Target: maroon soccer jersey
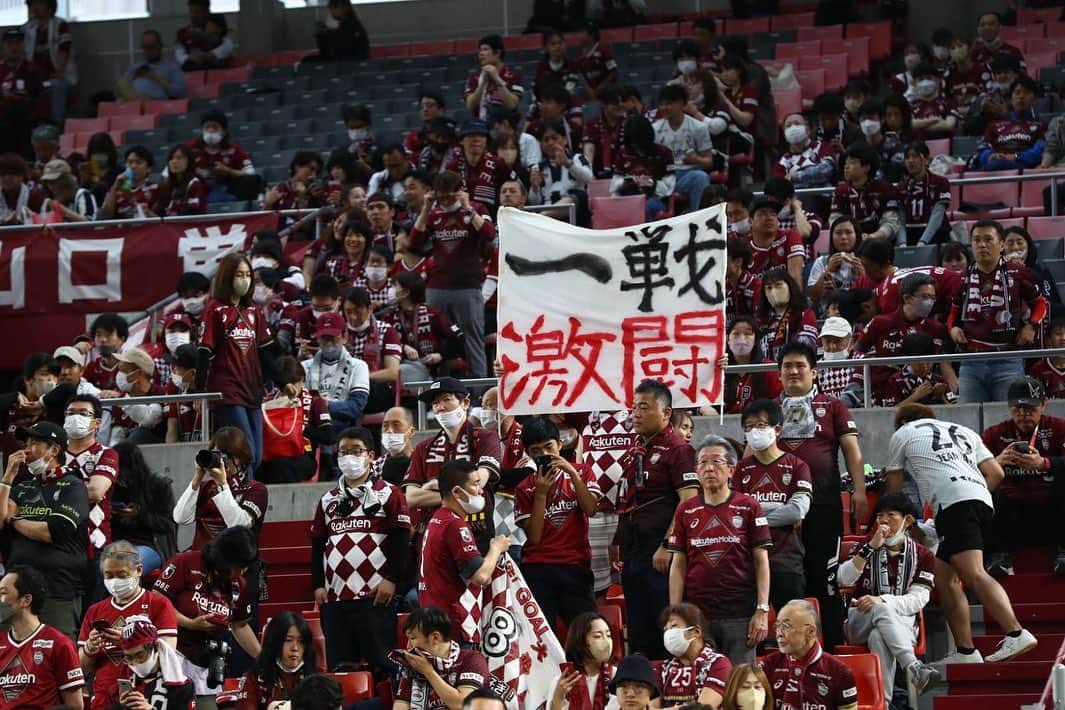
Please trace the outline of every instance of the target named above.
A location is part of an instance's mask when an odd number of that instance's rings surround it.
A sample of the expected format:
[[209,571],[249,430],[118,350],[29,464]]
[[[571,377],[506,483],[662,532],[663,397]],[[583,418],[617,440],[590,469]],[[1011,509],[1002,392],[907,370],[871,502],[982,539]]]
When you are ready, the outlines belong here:
[[297,350],[299,341],[312,341],[316,328],[317,315],[311,305],[301,306],[295,303],[287,306],[282,310],[277,327],[278,332],[285,331],[292,335],[291,341]]
[[91,504],[87,521],[89,545],[92,550],[101,550],[111,542],[111,503],[114,490],[114,483],[118,475],[119,461],[117,452],[94,441],[90,447],[76,455],[66,452],[66,460],[64,466],[68,473],[79,476],[87,486],[92,476],[102,476],[107,478],[111,483],[103,499]]
[[908,268],[896,269],[881,282],[876,282],[863,274],[853,288],[868,288],[873,290],[878,300],[878,309],[880,314],[889,314],[897,310],[901,305],[900,283],[907,276],[913,273],[921,273],[931,276],[936,282],[936,301],[931,315],[941,317],[944,321],[949,314],[956,294],[962,289],[962,275],[956,271],[936,266],[921,266]]
[[41,89],[41,78],[38,71],[30,62],[24,61],[13,63],[5,60],[0,63],[0,108],[7,110],[25,109],[28,102],[39,94]]
[[705,613],[716,618],[734,618],[752,615],[756,599],[756,585],[753,549],[772,546],[771,535],[763,509],[753,497],[734,491],[719,506],[707,503],[702,492],[677,507],[672,533],[669,539],[669,549],[686,555],[687,569],[684,585],[684,599],[699,606]]
[[[796,496],[812,496],[812,484],[809,469],[803,461],[794,455],[785,453],[769,464],[763,464],[754,456],[744,458],[738,464],[732,478],[732,490],[752,496],[767,511],[784,504]],[[803,573],[805,552],[800,533],[794,524],[770,528],[773,545],[770,555],[771,569],[775,571]]]
[[410,265],[402,258],[396,260],[390,269],[390,275],[394,280],[400,273],[407,272],[413,272],[419,274],[423,281],[427,281],[434,270],[435,261],[431,257],[422,257],[415,263]]
[[422,607],[434,606],[446,612],[452,621],[453,637],[458,639],[463,615],[459,601],[468,586],[463,573],[471,574],[477,570],[471,567],[482,555],[475,541],[473,531],[465,519],[446,507],[436,509],[429,521],[422,543],[418,576],[419,603]]
[[[1040,420],[1035,440],[1031,442],[1031,435],[1022,435],[1012,420],[1003,421],[986,429],[982,436],[984,443],[993,455],[997,456],[1014,442],[1023,442],[1029,444],[1046,459],[1062,456],[1065,446],[1065,419],[1044,414]],[[1013,466],[1003,466],[1005,477],[998,489],[1009,498],[1035,504],[1046,502],[1050,495],[1054,480],[1051,470],[1028,470]]]
[[101,357],[97,357],[86,366],[83,372],[83,376],[86,381],[100,389],[105,390],[117,390],[116,380],[119,362],[115,360],[113,366],[108,366]]
[[1032,364],[1029,368],[1028,374],[1043,383],[1047,397],[1054,399],[1060,399],[1065,398],[1065,370],[1057,368],[1049,358],[1043,358]]
[[223,591],[214,584],[209,584],[200,549],[196,548],[171,557],[155,583],[155,589],[170,600],[177,612],[191,619],[206,615],[213,626],[209,631],[197,631],[181,628],[178,634],[178,650],[196,665],[206,666],[208,641],[220,639],[226,635],[231,624],[247,621],[251,615],[251,602],[248,593],[246,580],[242,577],[233,578]]
[[908,177],[898,184],[898,188],[905,210],[906,227],[922,227],[928,224],[934,207],[939,204],[949,207],[951,197],[949,181],[944,177],[927,172],[925,178],[920,180]]
[[955,324],[961,327],[970,343],[978,346],[982,344],[997,346],[1012,344],[1019,328],[1025,309],[1031,307],[1041,295],[1039,287],[1034,283],[1031,273],[1027,267],[1016,262],[1004,260],[989,274],[971,265],[954,300],[960,312]]
[[744,112],[757,113],[759,106],[758,91],[752,84],[738,84],[737,86],[726,90],[726,94],[733,104],[739,109]]
[[[218,485],[213,481],[205,477],[198,490],[196,506],[196,520],[193,549],[201,549],[203,545],[228,527],[213,501],[214,496],[218,494]],[[258,533],[268,507],[269,490],[262,482],[251,480],[241,481],[235,478],[230,478],[227,484],[236,502],[252,519],[252,529]]]
[[801,313],[792,313],[788,311],[782,314],[772,311],[768,321],[757,319],[759,326],[762,331],[762,351],[771,361],[775,361],[780,350],[788,343],[803,338],[810,344],[816,343],[818,337],[817,316],[811,308],[807,308]]
[[727,657],[715,651],[707,644],[691,665],[685,665],[675,658],[670,658],[663,662],[656,670],[657,683],[661,691],[661,700],[669,707],[678,706],[696,700],[703,689],[708,688],[722,695],[733,666]]
[[990,65],[995,58],[1000,57],[1004,57],[1016,59],[1023,71],[1025,65],[1023,55],[1020,49],[1005,42],[1000,42],[994,47],[988,47],[979,41],[974,41],[971,51],[971,58],[974,63],[980,65]]
[[1046,129],[1046,124],[1037,120],[1033,117],[991,122],[985,130],[984,141],[991,149],[993,153],[1013,153],[1026,151],[1034,146],[1039,140],[1043,139]]
[[899,209],[899,198],[894,186],[883,180],[875,179],[870,181],[862,188],[856,188],[846,182],[839,182],[833,195],[831,205],[831,212],[849,215],[857,221],[862,232],[866,234],[874,232],[879,228],[882,215],[886,211]]
[[[162,637],[177,637],[177,622],[175,610],[169,599],[156,591],[142,590],[133,600],[121,606],[111,596],[89,607],[82,622],[77,647],[84,649],[95,622],[106,622],[109,627],[120,632],[129,618],[136,615],[149,617]],[[107,690],[113,686],[125,667],[122,650],[119,645],[105,641],[97,654],[93,656],[96,666],[93,688],[92,710],[104,710],[110,706],[107,702]]]
[[193,152],[193,166],[197,176],[209,184],[213,181],[215,164],[220,163],[231,169],[243,172],[251,172],[252,164],[249,154],[238,144],[230,140],[227,145],[210,147],[206,145],[201,136],[189,140],[184,144]]
[[332,276],[343,286],[349,285],[361,277],[365,266],[365,254],[359,260],[353,260],[344,252],[330,255],[321,263],[319,270]]
[[[497,205],[500,186],[511,176],[511,171],[502,159],[489,152],[485,152],[477,164],[470,164],[462,150],[457,150],[445,165],[445,169],[455,172],[462,177],[462,187],[468,194],[472,205],[476,203],[487,210],[493,209]],[[465,211],[458,209],[459,214],[464,215]]]
[[774,168],[774,175],[778,177],[787,177],[794,171],[799,171],[827,161],[835,166],[837,158],[836,150],[832,143],[826,141],[814,140],[808,142],[806,146],[797,153],[789,149],[782,154]]
[[[547,494],[542,535],[539,544],[528,540],[523,545],[522,563],[589,566],[591,561],[591,552],[588,535],[589,517],[580,509],[574,485],[568,474],[561,472]],[[535,475],[531,474],[515,488],[514,514],[515,522],[519,524],[530,519],[532,513],[535,488]],[[582,464],[575,467],[591,494],[597,498],[602,496],[592,470]]]
[[816,708],[836,708],[857,705],[858,697],[854,675],[850,668],[838,658],[824,652],[816,640],[813,646],[803,659],[795,658],[777,651],[769,651],[763,660],[762,667],[772,687],[777,710],[812,710]]
[[726,312],[730,318],[739,315],[754,315],[760,301],[762,286],[762,281],[759,276],[749,271],[743,271],[736,286],[726,280]]
[[[863,332],[853,348],[856,354],[863,354],[869,357],[892,357],[901,355],[902,340],[908,335],[917,332],[928,334],[933,340],[933,352],[937,354],[943,352],[945,348],[952,349],[952,343],[945,325],[931,318],[909,321],[905,319],[900,308],[874,318]],[[875,386],[889,378],[895,370],[889,367],[873,367],[871,371],[871,378]]]
[[293,673],[280,670],[276,673],[276,678],[272,686],[267,685],[255,670],[250,670],[241,678],[240,683],[235,693],[237,700],[236,706],[237,710],[269,710],[275,703],[289,700],[294,689],[305,676],[305,671],[315,671],[302,667],[299,671]]
[[952,63],[945,78],[945,92],[955,107],[968,108],[975,99],[986,91],[992,78],[992,73],[988,65],[973,63],[968,71],[962,71]]
[[[920,585],[932,590],[934,581],[935,555],[926,547],[907,537],[905,550],[906,554],[886,554],[886,547],[881,547],[867,562],[861,572],[858,580],[854,585],[854,597],[858,598],[865,595],[904,594],[914,585]],[[870,533],[864,541],[853,543],[847,557],[853,557],[874,536]]]
[[485,220],[479,230],[473,227],[470,212],[459,209],[445,209],[435,205],[430,212],[425,231],[413,226],[410,235],[411,249],[422,250],[430,244],[435,267],[427,282],[428,288],[449,289],[479,289],[483,279],[481,265],[481,260],[489,245],[495,238],[495,229],[484,208],[475,204],[470,204]]
[[347,333],[348,337],[346,347],[352,355],[364,361],[371,372],[381,369],[385,366],[384,359],[390,356],[402,360],[403,353],[399,335],[393,327],[385,321],[379,320],[371,316],[369,327],[360,332],[348,328]]
[[679,501],[678,491],[685,488],[697,489],[698,481],[695,471],[695,450],[676,433],[671,425],[667,425],[662,431],[647,440],[634,435],[634,446],[620,460],[624,471],[619,496],[619,507],[624,515],[620,528],[622,559],[632,559],[651,552],[660,545]]
[[582,52],[577,61],[578,71],[592,89],[596,89],[607,79],[611,72],[617,72],[617,64],[610,46],[598,42],[586,51]]
[[[841,401],[817,391],[810,402],[813,419],[811,423],[799,403],[794,403],[795,411],[789,411],[789,401],[801,398],[790,398],[785,394],[781,395],[785,425],[778,444],[783,450],[796,456],[805,462],[809,468],[813,487],[813,503],[840,507],[839,442],[842,437],[850,435],[857,436],[858,432],[851,413]],[[792,420],[798,426],[790,426]],[[806,424],[812,424],[812,430]]]
[[[479,107],[471,113],[476,117],[485,120],[489,119],[489,112],[492,107],[503,105],[503,99],[498,85],[493,80],[486,78],[484,89]],[[497,67],[499,76],[506,88],[520,99],[524,92],[522,77],[520,73],[509,65]],[[474,92],[480,82],[482,69],[477,69],[468,74],[464,95],[464,99]]]
[[115,219],[130,219],[142,216],[150,216],[146,214],[138,214],[137,209],[138,205],[142,205],[146,209],[150,210],[157,202],[160,188],[160,184],[146,179],[143,183],[129,189],[122,187],[115,190]]
[[[486,659],[479,650],[471,650],[460,649],[457,642],[453,640],[448,659],[433,659],[432,661],[443,681],[452,688],[470,687],[476,689],[490,687],[490,676]],[[410,704],[415,697],[419,697],[423,700],[419,706],[422,710],[447,710],[448,706],[423,677],[406,668],[401,667],[396,699]]]
[[501,441],[502,455],[500,467],[503,470],[516,468],[521,461],[527,456],[521,438],[522,426],[518,421],[514,420],[509,430],[503,434]]
[[207,391],[215,391],[223,393],[221,404],[242,406],[248,408],[259,408],[262,398],[262,378],[258,348],[270,343],[271,339],[265,319],[257,306],[240,308],[212,299],[208,304],[204,314],[204,328],[199,347],[209,349],[212,354],[206,385]]
[[172,189],[161,189],[158,194],[156,202],[152,208],[156,214],[167,216],[180,216],[206,213],[208,204],[208,192],[206,183],[198,177],[193,176],[180,194]]
[[604,117],[600,116],[590,120],[585,126],[583,142],[593,144],[595,148],[595,157],[593,168],[597,174],[602,170],[611,168],[615,157],[621,151],[621,123],[611,126]]
[[945,100],[941,97],[929,100],[915,98],[910,100],[910,106],[913,119],[939,118],[942,119],[950,115],[950,111]]
[[421,357],[434,353],[442,353],[445,345],[449,339],[462,337],[462,331],[448,320],[447,316],[439,309],[430,304],[416,304],[410,314],[397,305],[387,309],[380,314],[380,319],[390,324],[397,331],[401,344],[414,348]]
[[760,246],[755,243],[753,233],[747,236],[752,250],[751,262],[748,272],[755,275],[761,276],[766,271],[775,267],[786,267],[789,258],[793,256],[805,257],[805,246],[800,235],[796,231],[784,230],[779,230],[768,246]]
[[21,641],[16,641],[9,630],[0,637],[0,710],[44,710],[62,704],[61,693],[80,688],[85,684],[76,648],[71,640],[51,626],[42,624],[30,636]]
[[[945,382],[939,375],[932,373],[926,377],[919,377],[915,375],[909,366],[905,366],[880,383],[874,385],[874,395],[873,400],[874,406],[883,407],[894,407],[909,398],[922,383],[927,382],[934,386]],[[918,402],[924,404],[944,404],[942,398],[929,395]]]
[[388,560],[384,551],[384,541],[393,530],[410,530],[410,517],[403,491],[380,478],[366,485],[369,490],[360,496],[342,484],[325,493],[318,503],[310,529],[310,537],[324,539],[324,585],[330,601],[373,598],[380,583],[387,578],[393,578],[395,560]]
[[[183,402],[174,402],[164,405],[164,416],[166,420],[175,419],[177,423],[179,441],[195,441],[201,429],[201,417],[192,400]],[[165,394],[173,395],[182,393],[171,381],[166,385]]]
[[[735,387],[734,400],[727,410],[727,414],[740,414],[748,404],[756,399],[765,398],[775,399],[782,393],[782,385],[778,372],[774,370],[761,373],[745,373],[738,376]],[[761,382],[760,391],[758,387],[759,377]],[[769,359],[764,362],[773,362]]]

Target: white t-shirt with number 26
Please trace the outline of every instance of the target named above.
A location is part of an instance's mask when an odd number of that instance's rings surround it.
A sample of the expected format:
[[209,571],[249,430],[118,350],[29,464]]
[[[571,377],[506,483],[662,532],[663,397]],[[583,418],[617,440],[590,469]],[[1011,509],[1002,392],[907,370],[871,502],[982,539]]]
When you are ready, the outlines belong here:
[[980,501],[993,509],[992,499],[985,480],[978,467],[983,462],[994,457],[976,432],[964,426],[950,422],[926,418],[911,422],[898,429],[890,440],[887,471],[907,470],[916,482],[922,498],[935,512],[959,502],[971,500]]

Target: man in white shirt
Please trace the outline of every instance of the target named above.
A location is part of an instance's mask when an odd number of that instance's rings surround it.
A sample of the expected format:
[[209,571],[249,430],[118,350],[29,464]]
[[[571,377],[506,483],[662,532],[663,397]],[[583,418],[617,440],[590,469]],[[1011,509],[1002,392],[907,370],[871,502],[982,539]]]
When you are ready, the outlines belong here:
[[684,109],[688,104],[688,93],[684,86],[668,84],[659,90],[658,101],[661,118],[654,122],[655,142],[672,150],[674,160],[673,171],[676,177],[674,193],[681,192],[688,196],[689,210],[698,210],[701,204],[703,192],[711,183],[707,170],[714,170],[716,158],[707,125],[687,114]]
[[906,471],[916,482],[923,502],[933,510],[939,543],[936,555],[934,584],[958,651],[944,659],[944,663],[982,663],[983,658],[973,645],[969,603],[958,582],[959,576],[967,589],[972,590],[988,615],[1007,632],[997,650],[986,658],[992,662],[1009,661],[1035,648],[1038,639],[1019,624],[1005,590],[984,570],[983,551],[994,513],[991,492],[1004,478],[1003,470],[977,433],[961,425],[937,420],[932,409],[919,403],[898,407],[895,419],[896,430],[890,442],[887,469],[888,492],[901,491]]

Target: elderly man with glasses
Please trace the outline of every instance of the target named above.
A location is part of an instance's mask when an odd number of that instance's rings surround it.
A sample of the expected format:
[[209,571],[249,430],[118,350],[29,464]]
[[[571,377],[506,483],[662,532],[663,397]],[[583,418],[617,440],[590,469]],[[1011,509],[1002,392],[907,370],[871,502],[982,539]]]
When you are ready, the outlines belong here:
[[711,620],[708,634],[714,648],[727,655],[733,664],[754,663],[756,646],[765,639],[768,629],[770,574],[768,550],[772,545],[769,525],[761,505],[749,495],[730,490],[729,484],[737,463],[736,453],[728,440],[710,435],[698,446],[696,467],[701,493],[678,505],[669,544],[673,557],[669,579],[670,605],[686,601],[696,604]]

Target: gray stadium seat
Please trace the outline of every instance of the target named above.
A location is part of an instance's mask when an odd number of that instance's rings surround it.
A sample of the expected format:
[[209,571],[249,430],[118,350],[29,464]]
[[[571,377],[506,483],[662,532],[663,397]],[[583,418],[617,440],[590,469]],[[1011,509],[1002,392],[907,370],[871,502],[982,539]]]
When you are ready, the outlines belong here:
[[896,248],[894,255],[894,265],[899,268],[907,268],[921,266],[935,265],[937,262],[937,255],[938,247],[935,245],[920,245],[922,246],[902,247]]
[[1041,260],[1041,265],[1047,269],[1056,283],[1065,282],[1065,259],[1049,259],[1047,260]]
[[282,149],[285,150],[293,149],[303,151],[309,150],[320,151],[326,147],[326,138],[315,135],[286,135],[282,137]]
[[262,136],[253,139],[243,144],[246,149],[254,154],[269,154],[281,151],[282,136]]
[[1065,258],[1065,238],[1053,238],[1049,239],[1042,239],[1034,241],[1040,260],[1049,260]]
[[295,120],[297,116],[298,107],[294,105],[280,105],[256,113],[256,118],[261,121],[274,123]]
[[230,126],[230,132],[233,137],[241,143],[245,143],[250,140],[263,135],[264,126],[262,122],[250,121],[252,122],[241,122]]
[[247,94],[236,97],[236,106],[240,108],[246,108],[253,111],[261,111],[267,108],[271,108],[282,105],[282,94],[279,92],[271,92],[265,93]]
[[234,201],[232,202],[222,202],[208,203],[208,214],[227,214],[248,211],[250,210],[250,201]]
[[295,69],[296,75],[311,76],[336,76],[338,73],[339,63],[333,62],[301,62]]
[[954,136],[952,139],[952,155],[967,158],[974,154],[979,143],[982,139],[980,137],[968,136]]

